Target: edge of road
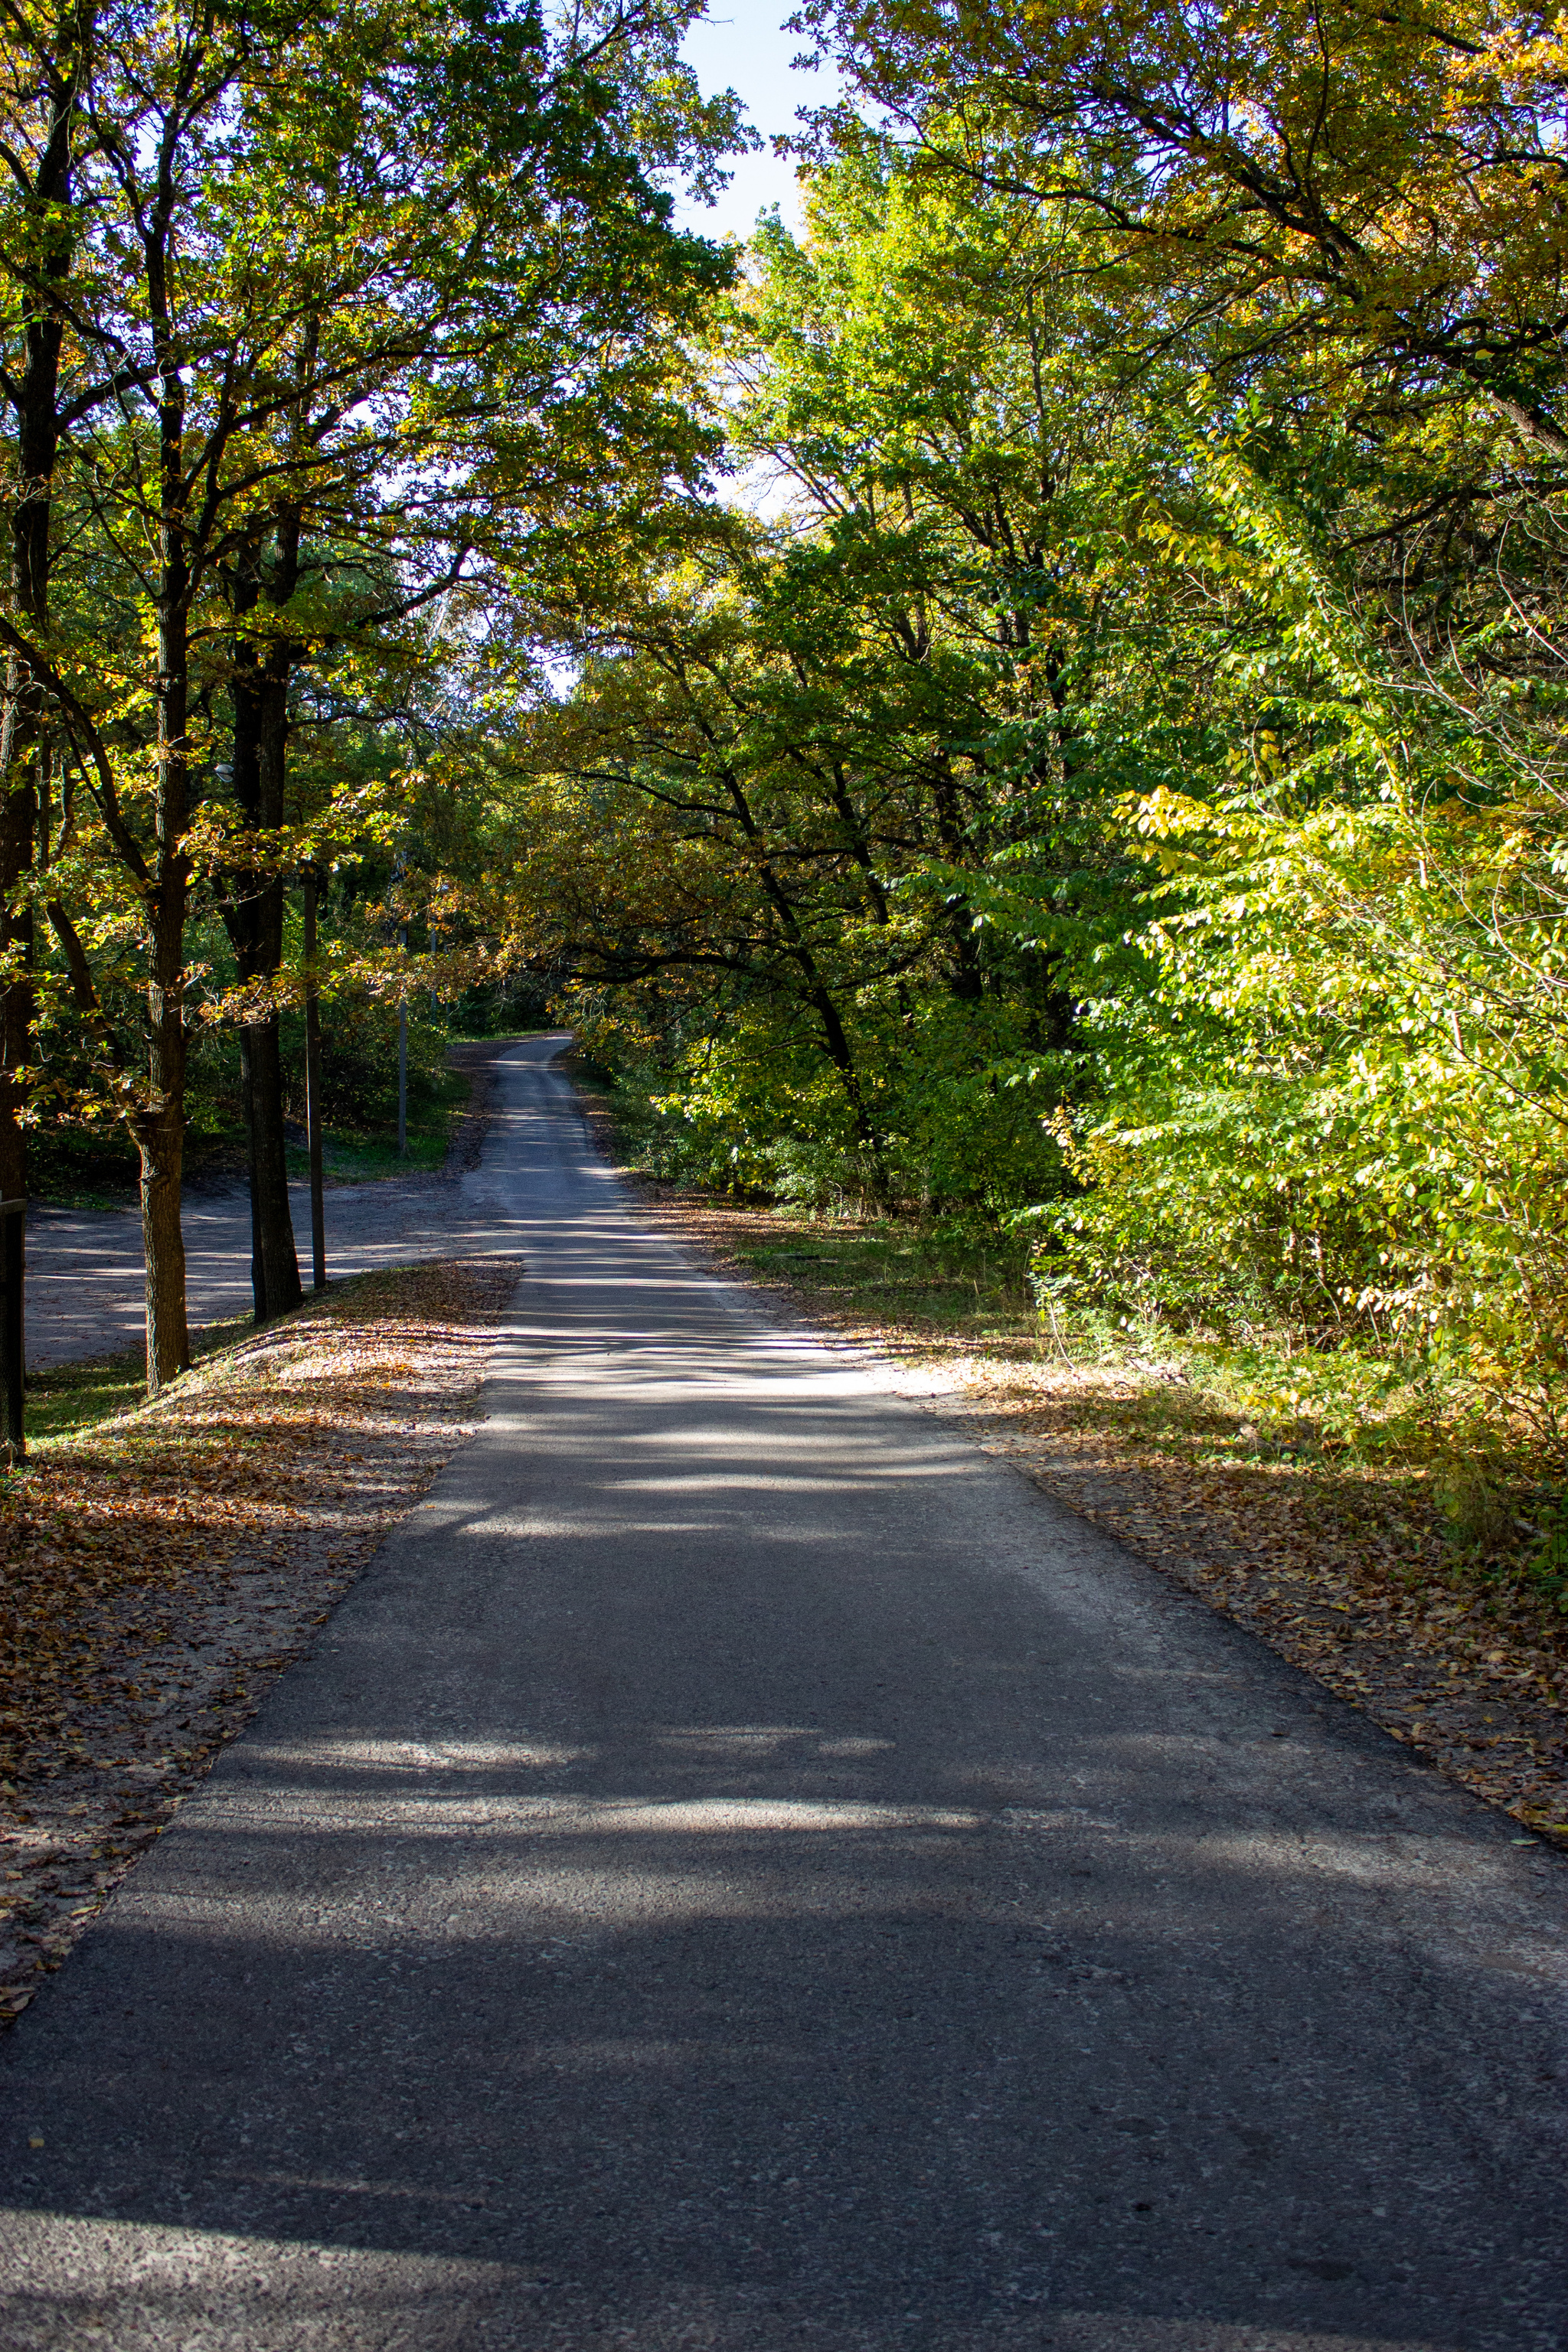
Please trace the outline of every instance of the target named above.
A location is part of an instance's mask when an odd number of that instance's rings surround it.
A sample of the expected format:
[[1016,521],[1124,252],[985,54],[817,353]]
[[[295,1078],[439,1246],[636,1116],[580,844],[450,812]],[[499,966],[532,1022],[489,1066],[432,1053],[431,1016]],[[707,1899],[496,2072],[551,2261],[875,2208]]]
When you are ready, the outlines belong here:
[[[1314,1671],[1311,1659],[1293,1654],[1262,1615],[1237,1605],[1235,1593],[1143,1548],[1054,1486],[1047,1468],[987,1423],[994,1418],[984,1402],[967,1400],[962,1373],[900,1359],[892,1349],[835,1331],[814,1319],[805,1303],[755,1281],[717,1255],[710,1240],[684,1222],[680,1198],[657,1197],[620,1159],[613,1113],[564,1064],[567,1048],[550,1064],[571,1084],[585,1135],[623,1191],[633,1212],[656,1210],[648,1228],[753,1320],[789,1337],[806,1340],[874,1374],[886,1392],[936,1416],[1000,1466],[1014,1473],[1052,1513],[1152,1581],[1152,1588],[1221,1622],[1313,1696],[1320,1712],[1331,1710],[1363,1732],[1371,1752],[1395,1753],[1404,1763],[1479,1804],[1513,1842],[1568,1864],[1568,1801],[1561,1822],[1542,1821],[1467,1766],[1461,1745],[1439,1749],[1405,1736],[1359,1693]],[[1474,1694],[1472,1739],[1491,1742],[1501,1702],[1495,1691],[1479,1686]],[[1568,1738],[1568,1723],[1559,1723],[1559,1736]]]

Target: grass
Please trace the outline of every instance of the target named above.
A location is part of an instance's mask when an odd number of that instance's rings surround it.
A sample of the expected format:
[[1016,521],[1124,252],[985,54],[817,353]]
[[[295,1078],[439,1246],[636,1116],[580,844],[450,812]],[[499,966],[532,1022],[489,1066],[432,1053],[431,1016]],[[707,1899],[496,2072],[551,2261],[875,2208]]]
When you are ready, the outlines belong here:
[[[438,1172],[444,1165],[455,1124],[468,1107],[470,1083],[463,1073],[453,1071],[443,1073],[434,1087],[436,1100],[421,1102],[408,1124],[406,1155],[397,1154],[395,1129],[379,1128],[365,1132],[330,1128],[323,1131],[323,1167],[328,1177],[341,1183],[375,1181],[412,1172]],[[309,1154],[304,1145],[289,1145],[288,1154],[289,1172],[296,1178],[309,1175]]]
[[1023,1256],[993,1234],[952,1226],[923,1231],[889,1222],[850,1223],[791,1217],[791,1238],[773,1244],[760,1236],[738,1245],[736,1255],[763,1277],[776,1276],[812,1291],[849,1315],[908,1324],[932,1336],[981,1347],[1034,1347],[1037,1326]]
[[[76,1437],[94,1426],[136,1408],[146,1400],[144,1351],[138,1348],[95,1359],[77,1360],[28,1374],[26,1387],[26,1428],[29,1448]],[[256,1328],[248,1314],[206,1326],[192,1333],[193,1360],[198,1362],[237,1346]]]
[[1231,1338],[1037,1303],[1025,1249],[988,1226],[844,1221],[775,1207],[736,1212],[747,1230],[728,1244],[743,1265],[764,1279],[782,1278],[842,1316],[894,1324],[916,1340],[963,1347],[1019,1364],[1090,1365],[1126,1375],[1139,1386],[1139,1418],[1149,1433],[1176,1432],[1226,1458],[1318,1460],[1430,1475],[1453,1486],[1483,1475],[1507,1483],[1542,1484],[1543,1457],[1530,1430],[1505,1429],[1462,1382],[1439,1366],[1348,1344],[1332,1351],[1310,1348],[1284,1329]]

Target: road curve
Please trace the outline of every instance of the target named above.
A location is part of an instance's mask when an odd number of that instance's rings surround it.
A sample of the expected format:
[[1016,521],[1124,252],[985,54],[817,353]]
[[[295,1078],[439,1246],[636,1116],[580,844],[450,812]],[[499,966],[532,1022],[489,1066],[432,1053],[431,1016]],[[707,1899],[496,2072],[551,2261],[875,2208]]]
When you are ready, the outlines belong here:
[[926,1412],[892,1396],[861,1359],[788,1332],[636,1223],[537,1039],[516,1053],[472,1198],[523,1239],[528,1267],[496,1356],[487,1421],[10,2037],[0,2072],[0,2347],[176,2352],[1558,2352],[1568,2339],[1563,2197],[1564,1865]]

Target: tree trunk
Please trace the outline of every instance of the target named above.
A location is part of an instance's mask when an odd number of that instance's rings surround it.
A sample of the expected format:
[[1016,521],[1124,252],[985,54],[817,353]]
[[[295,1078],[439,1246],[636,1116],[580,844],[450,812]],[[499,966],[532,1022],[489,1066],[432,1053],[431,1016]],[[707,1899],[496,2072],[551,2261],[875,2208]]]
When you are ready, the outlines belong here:
[[275,1013],[248,1025],[245,1034],[249,1082],[251,1185],[265,1297],[257,1303],[258,1322],[280,1314],[300,1302],[302,1293],[289,1196],[283,1112],[284,1092],[279,1016]]
[[312,1278],[314,1290],[322,1291],[327,1286],[324,1222],[324,1192],[321,1122],[321,1076],[320,1001],[317,982],[317,883],[313,875],[308,875],[304,885],[304,930],[307,1123],[311,1213]]
[[188,880],[183,859],[165,858],[153,948],[153,972],[148,990],[149,1100],[133,1117],[133,1130],[141,1156],[141,1192],[145,1264],[147,1387],[153,1395],[190,1365],[181,1208],[186,1043],[184,1014],[184,932]]
[[[19,494],[12,511],[9,589],[13,614],[37,636],[47,624],[52,483],[60,437],[58,392],[64,318],[57,295],[68,277],[75,238],[71,212],[74,126],[94,15],[89,6],[62,9],[47,53],[37,61],[47,131],[26,198],[33,246],[20,276],[21,362],[5,388],[16,417],[16,463]],[[0,731],[0,950],[6,974],[0,985],[0,1203],[25,1202],[27,1179],[22,1072],[31,1063],[36,1003],[33,971],[33,915],[19,897],[36,858],[41,762],[47,757],[45,696],[22,658],[14,652],[7,660]],[[5,1205],[0,1212],[0,1430],[12,1460],[25,1451],[25,1218],[21,1210]]]
[[141,1186],[145,1266],[147,1387],[153,1395],[190,1365],[181,1208],[186,1062],[184,938],[191,866],[182,846],[190,820],[189,640],[191,582],[181,469],[184,390],[175,367],[165,372],[160,428],[163,503],[161,530],[158,643],[156,865],[152,879],[147,1013],[148,1087],[145,1098],[132,1115],[131,1125],[141,1156]]
[[5,788],[0,816],[0,947],[11,972],[0,994],[0,1441],[13,1464],[25,1455],[25,1207],[27,1186],[26,1134],[21,1117],[26,1099],[22,1074],[30,1060],[34,1014],[32,909],[16,902],[33,863],[37,804],[33,761],[43,754],[34,699],[17,675],[22,667],[14,656],[7,667],[5,720],[0,731],[0,776]]
[[[253,1317],[258,1326],[298,1303],[302,1295],[288,1193],[282,1063],[278,1013],[269,1008],[244,1022],[241,1042],[252,1226]],[[281,822],[285,681],[270,677],[253,638],[237,633],[231,689],[234,718],[232,773],[236,798],[248,829],[274,827]],[[242,983],[258,983],[269,993],[281,964],[283,885],[261,864],[239,876],[234,896],[223,909]],[[254,545],[242,560],[230,586],[237,619],[254,614],[261,591],[260,548]]]
[[256,1181],[256,1154],[254,1086],[249,1029],[242,1026],[240,1034],[243,1118],[247,1139],[249,1176],[250,1268],[253,1294],[253,1318],[258,1328],[267,1320],[265,1264],[262,1247],[258,1190]]
[[[278,1011],[271,1006],[247,1022],[241,1034],[253,1233],[252,1280],[255,1320],[258,1325],[299,1304],[302,1292],[289,1198],[281,1045]],[[255,636],[237,630],[231,690],[234,716],[232,773],[235,796],[247,828],[266,833],[283,824],[286,780],[287,701],[292,648],[277,637],[261,649]],[[236,954],[239,978],[270,998],[281,970],[284,884],[266,862],[242,875],[223,915]],[[230,584],[237,621],[255,614],[264,591],[260,545],[256,541],[243,555]],[[285,531],[279,560],[291,593],[298,546]],[[277,602],[280,580],[268,583],[270,601]]]
[[[269,1312],[275,1316],[299,1304],[303,1295],[290,1213],[284,1122],[284,1082],[279,1012],[275,1008],[252,1032],[256,1152],[255,1170]],[[285,817],[288,688],[294,648],[279,636],[270,642],[263,663],[258,752],[259,820],[266,829],[280,828]],[[282,964],[285,890],[282,874],[271,870],[258,895],[258,976],[276,986]],[[297,550],[285,531],[279,557],[290,593],[298,567]],[[275,578],[271,584],[275,602],[284,581]]]
[[[399,1000],[398,1021],[397,1155],[400,1160],[407,1156],[407,1060],[408,1029],[407,1003],[405,994]],[[405,925],[399,934],[400,948],[406,953],[407,932]]]

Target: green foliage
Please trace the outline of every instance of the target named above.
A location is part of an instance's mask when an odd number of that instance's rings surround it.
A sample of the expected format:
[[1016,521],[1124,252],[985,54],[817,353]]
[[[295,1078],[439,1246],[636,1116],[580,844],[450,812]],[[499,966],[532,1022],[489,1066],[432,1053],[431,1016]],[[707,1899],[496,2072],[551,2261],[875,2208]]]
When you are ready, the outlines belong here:
[[[362,1138],[395,1131],[398,1077],[398,1013],[395,1004],[353,993],[333,1000],[322,1010],[322,1105],[324,1124],[347,1135]],[[412,1003],[407,1024],[407,1085],[410,1126],[425,1126],[451,1097],[446,1062],[447,1030]],[[290,1069],[303,1074],[302,1019],[296,1014],[285,1017],[284,1036]],[[302,1122],[305,1108],[301,1080],[289,1104],[290,1117]]]
[[[157,750],[171,631],[161,406],[151,376],[75,419],[57,481],[54,721],[69,715],[48,870],[79,931],[42,930],[36,965],[58,1104],[149,1119],[143,1079],[156,903],[178,907],[192,1130],[234,1131],[236,1023],[276,1013],[297,1068],[303,948],[277,877],[322,874],[328,1121],[374,1160],[389,1123],[398,994],[409,996],[413,1125],[433,1152],[444,1108],[433,992],[474,1035],[573,1020],[647,1170],[847,1219],[963,1229],[1034,1264],[1041,1328],[1181,1357],[1257,1428],[1396,1450],[1440,1422],[1456,1444],[1568,1444],[1568,768],[1563,748],[1568,475],[1553,152],[1539,125],[1562,110],[1558,49],[1478,4],[1428,26],[1339,11],[1218,29],[1226,100],[1182,19],[813,5],[805,13],[886,110],[821,125],[803,237],[764,222],[743,265],[671,230],[662,179],[708,173],[734,127],[678,63],[683,15],[615,17],[587,51],[506,10],[400,0],[389,14],[312,17],[298,58],[212,34],[222,154],[197,127],[177,156],[187,345],[181,465],[212,485],[181,593],[184,753]],[[226,750],[263,673],[275,682],[289,789],[268,822]],[[107,300],[119,205],[95,161],[71,215],[80,315]],[[708,497],[710,466],[770,489],[763,514]],[[178,71],[178,42],[146,19],[152,80]],[[150,104],[124,75],[111,96],[133,127]],[[1542,1506],[1542,1575],[1561,1548]]]
[[[1071,958],[1123,928],[1137,870],[1113,815],[1121,776],[1097,751],[1104,588],[1121,559],[1134,419],[1094,360],[1100,317],[1083,259],[1015,205],[961,202],[903,173],[869,143],[814,189],[810,241],[766,231],[756,279],[730,307],[715,359],[735,388],[728,416],[736,456],[787,472],[801,487],[801,513],[776,529],[711,517],[677,550],[656,549],[585,621],[578,691],[515,745],[506,791],[520,851],[514,887],[534,958],[573,982],[592,1050],[644,1087],[665,1165],[795,1199],[1005,1211],[1060,1190],[1062,1156],[1041,1119],[1078,1078],[1068,981]],[[991,915],[992,871],[1028,877],[1037,919],[1025,938]]]
[[[1554,393],[1535,380],[1528,469],[1496,383],[1445,393],[1383,349],[1352,398],[1344,357],[1362,330],[1342,310],[1327,341],[1235,295],[1224,239],[1203,260],[1216,299],[1172,328],[1151,199],[1123,153],[1051,154],[1123,207],[1034,200],[1040,146],[1008,106],[959,119],[928,90],[918,152],[840,119],[811,185],[808,238],[764,224],[713,361],[733,453],[792,486],[780,522],[710,521],[582,620],[578,689],[527,741],[509,787],[531,846],[517,870],[537,960],[564,976],[650,1168],[807,1206],[988,1216],[1033,1249],[1041,1313],[1112,1344],[1195,1350],[1262,1424],[1376,1429],[1396,1449],[1421,1422],[1473,1448],[1504,1427],[1560,1449],[1568,1403],[1568,792],[1558,622],[1568,574],[1562,482],[1539,453]],[[1406,166],[1412,132],[1372,110]],[[1373,105],[1360,57],[1344,103]]]
[[1241,786],[1233,770],[1182,794],[1156,790],[1128,811],[1169,871],[1142,939],[1153,984],[1102,1000],[1094,1013],[1100,1098],[1063,1133],[1082,1193],[1042,1216],[1046,1279],[1146,1314],[1243,1329],[1286,1321],[1329,1348],[1354,1337],[1432,1360],[1533,1417],[1542,1436],[1559,1442],[1568,1368],[1568,1199],[1563,1181],[1568,1084],[1565,801],[1552,728],[1520,719],[1517,690],[1493,669],[1503,642],[1489,631],[1489,664],[1468,663],[1463,646],[1412,673],[1390,659],[1306,538],[1222,445],[1202,453],[1232,535],[1226,572],[1277,625],[1269,642],[1237,667],[1238,691],[1268,714],[1268,746]]

